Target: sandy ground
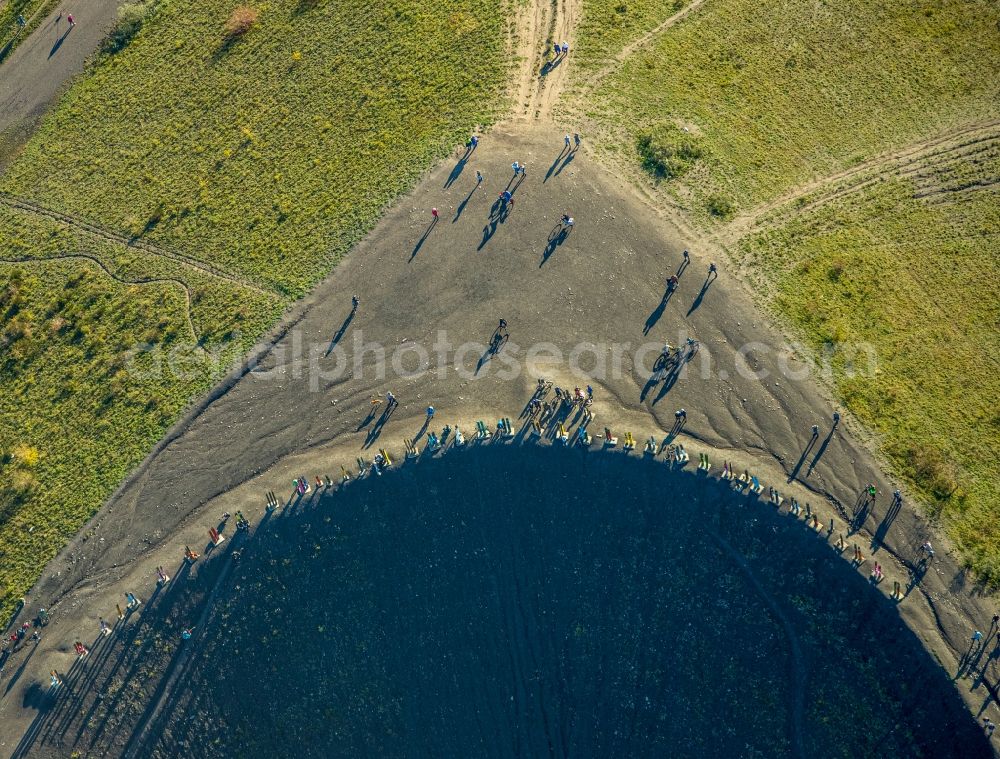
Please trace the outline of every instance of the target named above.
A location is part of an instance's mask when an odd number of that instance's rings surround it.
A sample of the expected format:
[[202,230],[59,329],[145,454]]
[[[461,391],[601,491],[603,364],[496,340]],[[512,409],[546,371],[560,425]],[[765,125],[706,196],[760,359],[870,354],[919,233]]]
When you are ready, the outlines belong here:
[[[433,426],[460,423],[468,434],[475,419],[517,418],[540,375],[566,387],[594,385],[596,418],[590,430],[632,431],[638,440],[670,430],[677,408],[686,408],[688,420],[680,439],[695,451],[710,451],[716,467],[723,458],[754,469],[765,482],[818,508],[825,523],[835,519],[831,542],[844,530],[862,486],[875,481],[881,494],[854,540],[870,555],[873,534],[880,534],[873,557],[884,565],[889,579],[908,580],[907,566],[931,531],[909,506],[888,514],[890,484],[853,433],[849,419],[831,434],[832,406],[821,383],[763,316],[751,293],[719,261],[720,277],[705,279],[713,252],[695,239],[683,238],[632,194],[624,182],[592,163],[585,147],[571,156],[561,153],[564,128],[534,119],[558,94],[539,85],[516,120],[487,134],[469,161],[446,160],[432,171],[289,317],[262,349],[258,366],[242,369],[195,407],[49,567],[27,599],[27,610],[48,606],[54,618],[36,649],[9,663],[0,702],[0,748],[11,750],[35,715],[25,696],[32,684],[46,683],[51,668],[68,668],[72,641],[95,631],[99,615],[109,615],[125,590],[149,593],[157,564],[176,565],[185,544],[200,545],[223,509],[260,515],[266,488],[287,496],[293,475],[336,474],[383,445],[401,457],[403,439],[420,433],[428,404],[438,409]],[[933,538],[938,557],[898,610],[950,675],[957,671],[974,624],[985,630],[994,607],[971,586],[939,536]],[[547,343],[567,357],[584,342],[619,350],[621,371],[581,380],[565,360],[514,371],[511,361],[525,362],[527,349]],[[701,341],[701,350],[678,377],[648,385],[651,365],[663,340],[675,345],[689,334]],[[46,55],[45,27],[4,65],[0,105],[31,84],[18,56]],[[513,159],[529,166],[509,216],[491,226],[490,209],[510,178]],[[414,344],[428,349],[433,370],[408,379],[392,368],[394,350]],[[402,402],[369,448],[369,397],[390,389]],[[511,342],[472,379],[483,347],[501,317],[510,322]],[[982,682],[956,683],[973,713],[1000,718]],[[681,266],[683,248],[692,250],[677,293],[664,300],[664,279]],[[386,379],[376,375],[376,351],[365,351],[356,365],[357,343],[378,343],[387,353]],[[559,245],[549,242],[563,212],[572,213],[577,226]],[[401,357],[400,368],[412,370],[420,352],[414,348]],[[440,369],[434,345],[453,345]],[[529,48],[551,22],[535,21]],[[579,364],[593,376],[594,359],[584,350]],[[363,302],[355,319],[348,318],[353,293]],[[61,56],[84,26],[82,22],[57,52]],[[477,168],[487,177],[482,188],[473,192]],[[456,367],[454,348],[472,342],[468,348]],[[431,227],[430,207],[440,208],[441,219]],[[814,423],[821,432],[805,456]],[[525,67],[538,63],[534,54],[525,56]],[[801,482],[785,485],[793,470]]]

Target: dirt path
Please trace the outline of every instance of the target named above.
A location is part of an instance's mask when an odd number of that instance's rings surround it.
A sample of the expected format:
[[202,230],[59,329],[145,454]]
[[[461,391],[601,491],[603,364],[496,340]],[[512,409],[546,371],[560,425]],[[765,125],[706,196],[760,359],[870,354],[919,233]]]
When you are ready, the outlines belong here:
[[[521,63],[514,90],[515,94],[511,122],[546,121],[552,119],[555,106],[565,86],[576,42],[576,26],[582,14],[583,0],[536,0],[523,8],[518,19],[516,34],[518,59]],[[565,42],[570,45],[570,54],[554,61],[552,45]]]
[[[62,2],[0,65],[0,172],[10,156],[30,134],[35,125],[48,108],[63,92],[68,81],[83,70],[86,60],[97,48],[116,18],[118,6],[125,0],[88,0],[83,3]],[[70,32],[66,18],[67,13],[74,13],[76,25]]]

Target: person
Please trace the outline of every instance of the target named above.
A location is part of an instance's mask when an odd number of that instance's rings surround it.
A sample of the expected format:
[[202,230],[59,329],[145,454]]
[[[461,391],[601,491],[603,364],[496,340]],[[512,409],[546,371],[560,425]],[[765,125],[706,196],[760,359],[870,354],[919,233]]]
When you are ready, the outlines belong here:
[[131,592],[126,592],[125,595],[127,602],[127,608],[133,609],[140,605],[141,601]]
[[398,403],[397,399],[391,392],[387,391],[386,396],[387,407],[390,408],[394,407]]
[[[567,150],[570,146],[571,142],[571,137],[569,133],[566,133],[564,137],[564,145]],[[558,49],[558,44],[556,46]]]
[[684,248],[683,253],[683,260],[685,264],[691,263],[690,262],[690,255],[688,250]]
[[574,141],[575,149],[579,149],[579,148],[581,144],[581,138],[579,133],[574,133],[573,137]]
[[588,384],[586,388],[586,391],[588,398],[593,398],[594,391],[593,390],[592,386]]
[[568,214],[564,214],[561,219],[563,225],[568,228],[574,226],[575,222],[573,217]]
[[709,273],[710,275],[715,274],[717,277],[717,268],[715,264],[714,263],[710,263],[709,269]]
[[71,13],[67,15],[67,21],[69,25],[71,28],[75,26],[75,20],[73,14],[71,14]]
[[557,42],[553,44],[554,54],[554,58],[558,58],[560,54],[561,50],[560,44]]
[[661,356],[668,357],[672,351],[672,347],[669,343],[665,343],[661,352]]
[[971,640],[973,644],[977,643],[982,640],[983,636],[982,632],[978,630],[974,630]]
[[181,636],[183,640],[190,640],[192,636],[194,627],[190,628],[186,628],[182,630]]
[[926,541],[921,547],[921,551],[926,554],[929,558],[933,558],[934,554],[934,551],[930,542],[931,541]]
[[477,188],[482,184],[484,178],[483,175],[480,170],[476,170],[476,172],[475,172]]
[[17,18],[17,22],[18,26],[22,29],[26,26],[27,22],[23,14],[18,14]]
[[105,636],[110,636],[112,631],[108,624],[103,618],[99,618],[99,623],[100,633]]
[[515,175],[516,177],[519,173],[520,169],[520,165],[518,161],[514,161],[512,164],[512,168]]
[[841,417],[839,413],[840,412],[834,412],[833,415],[833,426],[835,427],[839,424]]
[[818,437],[819,435],[819,426],[815,424],[813,424],[811,429],[813,438],[814,437]]
[[474,150],[477,148],[479,140],[478,136],[473,135],[470,137],[469,144],[471,149]]
[[505,203],[511,203],[513,199],[513,196],[511,192],[505,189],[499,196],[501,200]]
[[561,47],[561,51],[564,55],[568,54],[569,48],[569,43],[564,41]]
[[675,412],[675,417],[678,421],[682,421],[682,420],[686,421],[686,410],[682,408]]
[[435,410],[433,406],[428,406],[426,411],[428,420],[432,419],[435,413]]
[[356,313],[360,302],[357,295],[352,295],[352,314]]
[[499,324],[497,330],[498,332],[505,331],[507,328],[507,323],[505,319],[502,318],[499,320]]
[[679,283],[679,278],[674,274],[667,278],[668,290],[672,292],[674,290],[678,287]]
[[437,208],[433,207],[431,210],[432,216],[435,221],[439,218],[439,212]]
[[994,731],[996,726],[989,718],[984,718],[984,728],[988,736],[988,737],[992,737]]

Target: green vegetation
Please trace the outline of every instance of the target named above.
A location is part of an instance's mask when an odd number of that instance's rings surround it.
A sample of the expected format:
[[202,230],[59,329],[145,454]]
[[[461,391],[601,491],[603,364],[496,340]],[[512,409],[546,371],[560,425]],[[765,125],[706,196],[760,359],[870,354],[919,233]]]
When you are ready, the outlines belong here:
[[[42,565],[71,536],[163,434],[190,401],[217,380],[281,312],[285,304],[275,296],[208,275],[199,270],[85,237],[42,217],[0,208],[0,260],[20,259],[21,263],[0,265],[0,427],[0,608],[6,614],[35,578]],[[72,257],[79,250],[94,258]]]
[[823,176],[884,151],[939,132],[958,123],[1000,116],[1000,6],[987,0],[927,0],[888,4],[875,0],[817,4],[811,0],[775,3],[764,0],[724,0],[709,2],[631,57],[593,93],[593,102],[581,104],[618,145],[633,146],[640,135],[663,124],[687,125],[698,136],[708,157],[682,180],[701,208],[713,193],[730,198],[737,212],[747,210],[815,176]]
[[[122,11],[118,26],[86,75],[72,86],[0,181],[0,189],[107,229],[113,237],[0,204],[0,476],[0,612],[7,613],[39,572],[198,395],[203,392],[374,224],[382,210],[471,129],[492,119],[502,106],[499,95],[506,70],[503,2],[395,0],[374,6],[355,0],[315,0],[250,7],[257,20],[235,37],[227,24],[239,6],[232,0],[161,0]],[[134,239],[146,248],[115,243],[114,234]],[[37,461],[26,463],[25,450],[37,450]]]
[[303,293],[375,222],[381,210],[472,127],[495,116],[504,68],[502,3],[395,1],[374,5],[358,0],[257,6],[258,22],[233,45],[225,27],[237,4],[229,0],[168,0],[160,3],[130,45],[81,79],[45,121],[0,183],[1,189],[207,261],[295,298]]
[[661,127],[655,131],[645,132],[638,137],[636,143],[642,166],[655,180],[673,179],[684,175],[703,154],[702,150],[694,138],[675,127]]
[[155,0],[147,0],[147,2],[134,2],[126,3],[119,7],[117,19],[115,25],[101,45],[101,51],[106,54],[111,55],[119,52],[127,46],[139,31],[147,17],[152,12]]
[[581,81],[585,81],[588,73],[607,65],[610,57],[614,56],[630,43],[689,5],[692,0],[585,0],[583,16],[577,35],[577,44],[574,51],[574,72]]
[[[738,253],[762,287],[774,291],[777,311],[789,318],[817,356],[824,356],[832,371],[832,379],[846,406],[879,436],[884,453],[944,519],[973,567],[991,584],[1000,584],[1000,530],[995,511],[1000,499],[1000,469],[994,451],[1000,435],[1000,335],[996,329],[1000,319],[1000,142],[995,140],[987,148],[929,167],[913,178],[893,178],[849,194],[768,220],[766,229],[743,240]],[[865,345],[874,349],[872,363]]]

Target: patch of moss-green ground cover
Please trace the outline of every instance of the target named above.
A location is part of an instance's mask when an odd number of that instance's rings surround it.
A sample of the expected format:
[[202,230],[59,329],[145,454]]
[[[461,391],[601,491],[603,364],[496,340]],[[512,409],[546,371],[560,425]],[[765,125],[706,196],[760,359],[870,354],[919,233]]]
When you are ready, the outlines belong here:
[[[1000,534],[995,511],[1000,499],[1000,471],[994,451],[1000,435],[1000,278],[1000,195],[995,184],[1000,174],[1000,156],[974,162],[961,160],[915,180],[896,178],[835,200],[773,219],[774,227],[743,239],[737,253],[762,289],[774,292],[773,306],[817,356],[828,355],[834,383],[845,405],[876,433],[880,449],[941,516],[970,563],[991,584],[1000,583]],[[870,364],[858,345],[874,348],[875,363]]]
[[606,139],[638,166],[637,139],[665,124],[690,125],[705,156],[679,183],[696,197],[695,207],[703,210],[712,197],[734,204],[735,213],[750,208],[814,177],[824,176],[896,146],[903,145],[966,122],[996,117],[1000,111],[1000,6],[986,0],[938,0],[888,4],[874,0],[818,4],[810,0],[713,0],[630,58],[593,93],[592,102],[579,105],[609,134]]
[[[39,571],[156,442],[194,396],[204,392],[278,315],[285,304],[273,296],[140,252],[89,239],[50,220],[0,207],[0,412],[0,611],[3,618],[36,578]],[[138,285],[115,280],[156,280]]]
[[504,40],[506,2],[395,0],[374,4],[353,0],[261,4],[254,28],[230,45],[224,41],[223,25],[237,4],[231,0],[164,0],[125,49],[105,59],[75,85],[45,121],[2,180],[2,189],[200,258],[293,296],[301,295],[375,223],[382,209],[475,126],[494,118],[503,103],[498,96],[506,71]]

